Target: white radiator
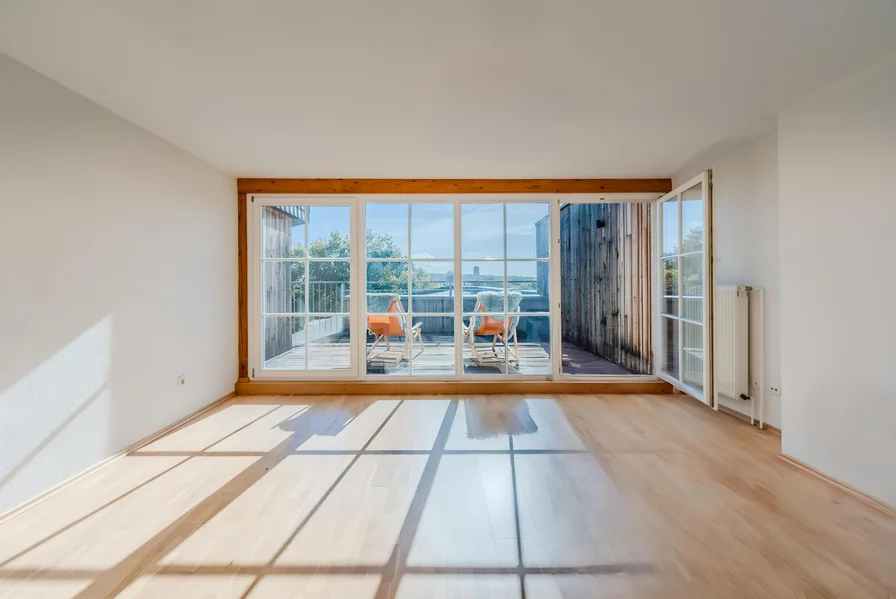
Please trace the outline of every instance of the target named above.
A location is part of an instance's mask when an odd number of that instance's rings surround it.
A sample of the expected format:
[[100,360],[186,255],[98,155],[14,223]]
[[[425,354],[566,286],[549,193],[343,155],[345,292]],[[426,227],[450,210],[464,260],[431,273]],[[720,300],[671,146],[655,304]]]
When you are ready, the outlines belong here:
[[749,374],[749,309],[748,288],[743,286],[722,285],[715,288],[714,334],[715,389],[718,394],[737,399],[742,395],[750,397]]

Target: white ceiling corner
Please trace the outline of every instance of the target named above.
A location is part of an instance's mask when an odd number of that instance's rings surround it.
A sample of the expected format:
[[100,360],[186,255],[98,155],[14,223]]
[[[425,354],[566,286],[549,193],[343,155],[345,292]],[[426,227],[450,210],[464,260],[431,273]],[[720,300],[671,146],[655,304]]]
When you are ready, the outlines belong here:
[[667,177],[698,158],[763,134],[773,127],[776,112],[791,101],[896,49],[896,3],[892,0],[405,0],[268,0],[250,3],[244,0],[0,0],[0,50],[166,140],[236,176],[405,177]]

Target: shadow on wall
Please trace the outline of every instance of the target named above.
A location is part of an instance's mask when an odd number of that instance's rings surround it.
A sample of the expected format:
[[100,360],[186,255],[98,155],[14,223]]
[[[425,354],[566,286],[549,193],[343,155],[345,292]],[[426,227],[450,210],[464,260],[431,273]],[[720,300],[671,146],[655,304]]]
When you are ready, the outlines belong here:
[[[76,206],[39,205],[14,207],[10,222],[40,222],[40,212],[51,208],[56,213],[52,222],[41,226],[39,237],[53,243],[37,243],[27,259],[1,260],[0,279],[11,282],[12,293],[0,296],[0,484],[0,514],[71,477],[228,392],[235,377],[235,335],[228,330],[227,307],[236,302],[223,295],[223,286],[233,291],[225,272],[213,272],[218,260],[201,249],[192,256],[178,255],[184,243],[193,238],[179,233],[183,223],[164,223],[172,206],[142,210],[142,220],[124,208],[114,206],[120,197],[114,194],[92,202],[99,214],[86,223]],[[6,246],[34,234],[17,231],[8,220],[0,225],[0,237],[6,238],[0,255],[11,255]],[[214,219],[197,225],[197,235],[212,235]],[[187,374],[187,386],[177,387],[178,375]],[[224,298],[218,306],[206,306],[216,295]]]
[[[0,514],[14,507],[228,392],[236,376],[236,264],[228,257],[236,243],[236,213],[228,199],[234,198],[233,179],[0,53],[0,132],[0,194],[5,212],[0,220],[0,437]],[[177,376],[187,374],[188,385],[178,388]]]
[[[108,451],[102,429],[108,428],[111,411],[111,392],[110,385],[112,330],[111,318],[104,318],[71,340],[55,353],[15,380],[15,367],[24,368],[27,347],[33,347],[38,339],[20,340],[23,352],[3,362],[10,366],[0,378],[0,459],[0,514],[36,494],[35,489],[45,489],[103,459]],[[41,326],[34,336],[45,336],[38,341],[45,341],[49,327]],[[40,321],[46,323],[56,319],[49,317]]]

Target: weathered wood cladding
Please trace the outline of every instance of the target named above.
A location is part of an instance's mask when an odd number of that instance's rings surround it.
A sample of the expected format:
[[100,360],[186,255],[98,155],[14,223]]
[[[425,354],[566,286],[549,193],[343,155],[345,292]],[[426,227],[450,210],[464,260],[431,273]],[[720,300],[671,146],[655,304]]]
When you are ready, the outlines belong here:
[[[292,299],[291,264],[280,262],[263,262],[262,293],[263,311],[273,313],[292,313]],[[263,217],[264,246],[271,257],[288,257],[291,246],[291,229],[293,222],[293,216],[277,207],[269,206],[264,209]],[[292,329],[295,324],[289,317],[268,317],[262,326],[264,338],[264,359],[282,354],[292,348]]]
[[650,269],[651,204],[594,204],[566,204],[561,209],[561,281],[562,339],[610,360],[636,373],[652,373]]

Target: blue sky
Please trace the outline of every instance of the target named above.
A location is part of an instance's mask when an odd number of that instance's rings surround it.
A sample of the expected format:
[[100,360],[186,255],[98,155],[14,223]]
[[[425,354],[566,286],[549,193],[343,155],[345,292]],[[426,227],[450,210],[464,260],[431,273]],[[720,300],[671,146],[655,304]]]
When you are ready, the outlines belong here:
[[[678,232],[678,206],[676,202],[670,201],[662,204],[663,254],[673,254],[679,245]],[[682,236],[686,237],[690,230],[703,227],[703,212],[702,197],[697,195],[697,199],[691,199],[685,191],[684,199],[681,203],[682,225]]]
[[[411,205],[411,239],[408,243],[408,204],[370,203],[366,205],[366,228],[377,233],[390,235],[404,254],[415,258],[442,259],[446,261],[434,264],[418,263],[430,272],[443,273],[452,268],[454,249],[454,216],[453,203],[426,203]],[[504,258],[504,227],[503,204],[462,204],[462,243],[463,271],[472,273],[473,266],[479,266],[481,274],[503,275],[503,265],[481,260],[485,258]],[[507,255],[511,258],[536,258],[536,223],[549,213],[549,203],[507,203]],[[334,229],[344,236],[349,234],[349,207],[312,206],[309,224],[309,241],[328,237]],[[510,265],[511,275],[535,276],[535,262]],[[292,243],[296,246],[304,244],[304,227],[294,227]]]

